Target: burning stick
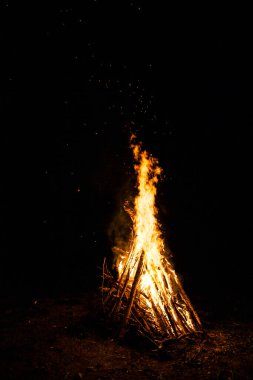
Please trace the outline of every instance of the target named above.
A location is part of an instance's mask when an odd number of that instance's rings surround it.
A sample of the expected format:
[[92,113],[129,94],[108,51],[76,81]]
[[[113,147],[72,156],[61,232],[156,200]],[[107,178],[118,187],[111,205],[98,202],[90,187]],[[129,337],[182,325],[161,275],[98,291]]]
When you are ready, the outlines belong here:
[[157,210],[155,205],[156,187],[161,170],[156,159],[152,157],[135,142],[135,136],[131,136],[131,145],[135,161],[135,169],[137,176],[138,192],[132,209],[127,202],[124,207],[130,216],[133,223],[132,236],[132,246],[129,252],[115,246],[114,251],[118,254],[117,266],[118,278],[114,278],[104,265],[102,290],[105,296],[103,300],[105,311],[112,320],[120,322],[120,337],[124,337],[128,324],[134,324],[142,335],[145,335],[154,342],[159,345],[166,340],[178,338],[187,334],[202,331],[201,323],[197,314],[190,302],[169,260],[166,256],[160,226],[157,220]]
[[131,311],[134,301],[138,284],[139,282],[143,267],[144,251],[142,251],[139,261],[137,269],[134,280],[132,286],[130,295],[129,299],[129,303],[124,317],[120,334],[120,337],[123,337],[125,334],[125,328],[128,322],[129,317],[131,313]]

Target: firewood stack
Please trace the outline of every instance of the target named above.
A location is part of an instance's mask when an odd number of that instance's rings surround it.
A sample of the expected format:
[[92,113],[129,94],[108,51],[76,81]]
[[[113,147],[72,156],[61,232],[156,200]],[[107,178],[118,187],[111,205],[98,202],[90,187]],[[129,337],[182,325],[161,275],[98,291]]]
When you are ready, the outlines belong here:
[[[184,335],[203,331],[200,320],[184,290],[169,261],[164,256],[162,261],[163,267],[158,269],[163,279],[163,287],[161,290],[159,281],[156,281],[156,273],[150,275],[153,282],[153,288],[155,291],[155,297],[152,296],[151,292],[146,292],[141,285],[141,280],[149,268],[146,260],[144,251],[140,252],[137,258],[133,256],[133,252],[124,252],[129,255],[121,274],[117,278],[108,270],[105,259],[103,267],[103,280],[102,289],[104,310],[109,320],[115,322],[119,328],[119,336],[123,338],[129,326],[134,326],[139,334],[146,337],[159,347],[163,342],[172,339],[180,338]],[[130,275],[131,271],[136,273],[132,280]],[[168,277],[170,281],[168,284]]]

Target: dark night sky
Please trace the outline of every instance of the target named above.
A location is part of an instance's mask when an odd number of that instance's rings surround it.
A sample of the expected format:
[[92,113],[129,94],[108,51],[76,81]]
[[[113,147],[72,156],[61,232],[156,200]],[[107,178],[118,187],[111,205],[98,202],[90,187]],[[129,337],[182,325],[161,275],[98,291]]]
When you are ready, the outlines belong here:
[[159,186],[158,204],[166,238],[174,253],[175,264],[187,288],[202,293],[233,292],[250,294],[251,276],[250,261],[252,249],[252,186],[252,94],[250,24],[246,19],[247,12],[240,14],[237,9],[222,11],[164,6],[157,2],[88,0],[81,3],[63,2],[61,6],[37,2],[30,6],[10,1],[1,2],[1,59],[2,63],[1,108],[1,269],[2,290],[33,289],[79,288],[99,283],[98,269],[105,255],[110,255],[110,243],[106,231],[127,191],[126,187],[132,172],[132,157],[128,147],[129,125],[136,130],[145,147],[158,158],[166,176]]

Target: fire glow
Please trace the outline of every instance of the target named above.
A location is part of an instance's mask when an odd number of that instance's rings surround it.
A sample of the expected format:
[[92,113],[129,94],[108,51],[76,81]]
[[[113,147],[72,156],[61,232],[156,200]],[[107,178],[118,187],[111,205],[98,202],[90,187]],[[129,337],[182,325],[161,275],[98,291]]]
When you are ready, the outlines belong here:
[[142,150],[141,144],[136,144],[136,135],[131,135],[130,144],[135,162],[134,167],[137,179],[137,194],[131,208],[128,201],[124,206],[132,221],[132,228],[127,251],[119,247],[113,247],[117,255],[116,265],[117,273],[117,279],[109,272],[104,262],[102,293],[105,311],[111,319],[119,321],[121,325],[120,335],[124,336],[128,325],[134,325],[140,333],[159,345],[165,340],[174,339],[190,333],[195,333],[202,330],[201,323],[198,316],[184,290],[166,253],[165,246],[161,231],[161,227],[157,218],[158,211],[155,204],[157,190],[156,186],[162,171],[158,164],[158,160],[148,154],[147,150]]

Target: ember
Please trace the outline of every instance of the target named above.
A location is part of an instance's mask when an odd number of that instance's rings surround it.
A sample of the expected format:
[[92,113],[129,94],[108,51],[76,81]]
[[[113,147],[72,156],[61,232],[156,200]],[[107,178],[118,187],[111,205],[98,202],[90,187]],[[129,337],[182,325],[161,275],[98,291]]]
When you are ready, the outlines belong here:
[[150,155],[136,141],[136,136],[132,135],[130,141],[135,163],[134,167],[137,178],[137,186],[138,192],[131,207],[129,202],[124,203],[124,208],[132,220],[132,230],[127,250],[117,247],[112,248],[117,255],[117,274],[116,278],[107,268],[106,260],[104,261],[102,290],[104,309],[110,320],[118,322],[120,326],[119,336],[124,337],[128,325],[134,325],[139,333],[148,338],[159,347],[165,341],[181,337],[186,334],[190,334],[202,331],[201,323],[198,316],[184,290],[166,253],[165,246],[157,216],[158,211],[155,204],[155,199],[157,191],[156,186],[162,171],[158,164],[158,160]]

